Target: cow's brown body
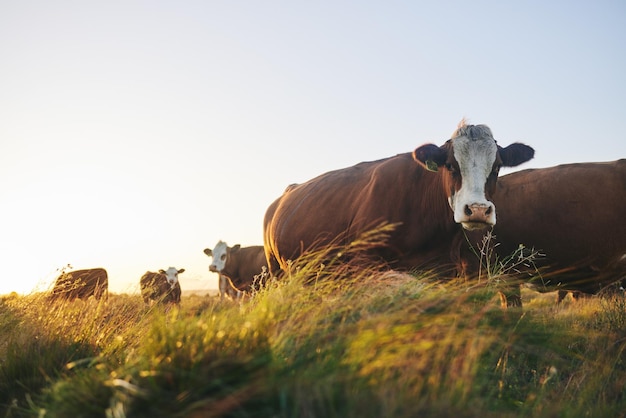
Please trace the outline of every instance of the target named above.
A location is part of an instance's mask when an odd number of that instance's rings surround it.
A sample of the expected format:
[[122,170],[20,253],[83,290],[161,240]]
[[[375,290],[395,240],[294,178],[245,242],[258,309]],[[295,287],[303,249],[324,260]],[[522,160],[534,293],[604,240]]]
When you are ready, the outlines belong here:
[[153,303],[172,304],[180,305],[181,297],[181,288],[178,281],[172,286],[167,280],[166,275],[160,272],[152,272],[148,271],[140,278],[140,286],[141,292],[144,302],[148,305]]
[[107,298],[108,294],[108,276],[106,270],[102,268],[93,268],[62,273],[57,279],[53,288],[51,296],[54,298],[71,300],[77,298],[82,299],[86,299],[93,295],[95,299]]
[[[626,276],[626,159],[611,162],[567,164],[549,168],[525,170],[503,176],[499,179],[494,202],[498,210],[498,221],[493,230],[497,254],[501,259],[517,250],[520,244],[529,249],[533,248],[545,255],[533,261],[543,275],[543,279],[535,280],[536,288],[547,291],[561,289],[593,294],[618,281]],[[471,233],[473,243],[479,242],[481,234]]]
[[[452,139],[440,147],[430,144],[419,147],[415,151],[326,173],[302,184],[289,186],[281,197],[270,205],[264,218],[264,243],[270,273],[275,274],[288,266],[287,261],[296,259],[304,252],[333,243],[338,244],[349,242],[381,222],[401,224],[389,235],[387,245],[375,251],[375,257],[398,269],[413,269],[435,263],[439,266],[451,262],[450,253],[458,242],[461,222],[466,228],[480,228],[496,222],[491,199],[500,166],[515,166],[532,158],[534,151],[523,144],[513,144],[506,148],[496,147],[487,127],[465,125],[463,120]],[[461,176],[462,170],[474,170],[478,160],[473,158],[484,152],[490,152],[493,158],[478,168],[485,184],[477,184],[477,200],[466,201],[465,211],[451,211],[454,202],[451,196],[463,195]],[[463,134],[472,137],[465,145],[477,146],[462,168],[457,160],[457,141]],[[481,138],[473,138],[474,132],[480,134]],[[429,171],[426,167],[437,170]]]
[[[256,277],[260,275],[267,266],[264,249],[264,246],[254,246],[242,247],[238,245],[231,247],[226,246],[226,257],[222,268],[218,269],[215,265],[215,261],[209,267],[210,271],[216,272],[229,279],[233,286],[240,291],[249,291]],[[208,256],[213,257],[213,251],[207,248],[203,251]]]
[[292,186],[268,208],[265,218],[265,247],[271,274],[287,267],[287,260],[295,260],[305,251],[315,249],[331,243],[341,244],[349,242],[381,222],[402,223],[390,236],[382,258],[393,263],[395,268],[413,268],[446,258],[440,255],[449,253],[451,241],[459,231],[459,227],[454,221],[443,190],[442,177],[439,173],[430,172],[416,163],[409,152],[382,160],[362,163],[345,169],[329,172],[297,186]]

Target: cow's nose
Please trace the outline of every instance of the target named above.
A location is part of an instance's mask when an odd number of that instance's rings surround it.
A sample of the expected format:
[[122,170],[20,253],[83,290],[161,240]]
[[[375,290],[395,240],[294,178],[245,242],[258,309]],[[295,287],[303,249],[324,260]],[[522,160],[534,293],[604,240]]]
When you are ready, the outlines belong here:
[[470,222],[487,222],[493,212],[493,206],[485,204],[472,204],[470,205],[465,205],[464,213],[468,216]]

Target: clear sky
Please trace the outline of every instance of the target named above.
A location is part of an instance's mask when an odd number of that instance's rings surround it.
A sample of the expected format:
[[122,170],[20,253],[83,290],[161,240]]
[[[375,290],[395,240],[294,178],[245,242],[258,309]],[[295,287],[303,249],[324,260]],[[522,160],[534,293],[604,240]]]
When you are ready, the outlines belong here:
[[216,287],[216,274],[208,272],[209,259],[201,251],[220,240],[245,245],[262,244],[262,220],[266,208],[291,183],[302,182],[324,172],[409,151],[426,142],[444,143],[462,117],[489,125],[500,144],[522,141],[536,148],[536,158],[522,168],[549,166],[569,162],[613,160],[626,157],[626,135],[621,127],[626,119],[626,3],[622,1],[340,1],[18,1],[0,0],[0,262],[4,270],[0,292],[29,292],[54,279],[57,269],[69,263],[76,268],[103,266],[108,270],[112,292],[136,292],[141,274],[171,266],[187,268],[180,278],[182,289]]

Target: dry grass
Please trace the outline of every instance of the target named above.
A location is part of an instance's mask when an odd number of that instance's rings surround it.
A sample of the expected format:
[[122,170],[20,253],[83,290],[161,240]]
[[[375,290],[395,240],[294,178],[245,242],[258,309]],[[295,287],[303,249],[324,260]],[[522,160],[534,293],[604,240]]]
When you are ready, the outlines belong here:
[[5,337],[0,343],[0,404],[5,417],[39,416],[182,417],[228,416],[233,417],[412,417],[416,416],[471,417],[551,417],[624,416],[626,409],[626,305],[621,298],[566,301],[557,307],[555,295],[523,290],[524,309],[500,310],[496,287],[438,281],[436,276],[385,271],[384,267],[365,262],[357,255],[370,245],[378,245],[386,233],[368,235],[355,245],[311,254],[293,265],[289,277],[268,283],[244,303],[221,303],[214,297],[184,296],[181,310],[167,313],[145,309],[139,296],[112,295],[107,303],[78,301],[50,304],[40,295],[0,299],[0,330]]

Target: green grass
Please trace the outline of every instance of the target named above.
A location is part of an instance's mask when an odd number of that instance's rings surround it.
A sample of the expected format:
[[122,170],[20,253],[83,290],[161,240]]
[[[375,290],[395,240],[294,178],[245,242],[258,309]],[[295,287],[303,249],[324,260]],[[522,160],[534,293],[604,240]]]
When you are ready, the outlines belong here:
[[108,302],[84,301],[49,303],[42,294],[1,298],[0,302],[0,417],[430,417],[626,417],[626,302],[620,298],[595,298],[556,305],[554,297],[524,290],[524,309],[501,310],[496,288],[438,281],[433,274],[384,273],[348,254],[318,254],[301,260],[284,280],[271,282],[242,305],[207,297],[184,297],[180,311],[146,310],[139,295],[111,295]]

